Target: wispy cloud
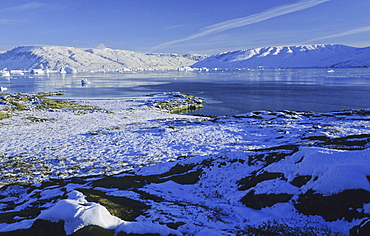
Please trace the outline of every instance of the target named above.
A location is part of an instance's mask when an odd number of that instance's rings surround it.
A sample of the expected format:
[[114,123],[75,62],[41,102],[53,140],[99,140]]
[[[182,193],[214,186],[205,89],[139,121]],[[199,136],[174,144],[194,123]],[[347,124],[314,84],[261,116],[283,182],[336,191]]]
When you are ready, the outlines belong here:
[[164,28],[164,30],[170,30],[180,28],[184,26],[182,25],[172,25],[174,26],[169,26]]
[[23,11],[25,10],[36,9],[41,7],[45,4],[43,4],[39,2],[30,2],[28,3],[27,3],[15,6],[2,9],[0,9],[0,13],[12,12],[17,11]]
[[14,20],[6,19],[0,19],[0,24],[8,24],[14,22]]
[[282,6],[274,8],[252,15],[225,21],[202,28],[200,32],[184,38],[167,42],[156,46],[151,49],[152,51],[160,48],[164,48],[170,45],[194,39],[221,32],[231,29],[244,26],[249,25],[267,20],[276,17],[298,11],[313,7],[331,0],[304,0],[293,4],[287,5]]
[[327,39],[336,38],[351,35],[370,31],[370,26],[365,26],[367,27],[362,27],[346,31],[345,31],[341,33],[333,34],[328,36],[312,39],[308,40],[302,43],[307,43],[309,42],[322,40]]

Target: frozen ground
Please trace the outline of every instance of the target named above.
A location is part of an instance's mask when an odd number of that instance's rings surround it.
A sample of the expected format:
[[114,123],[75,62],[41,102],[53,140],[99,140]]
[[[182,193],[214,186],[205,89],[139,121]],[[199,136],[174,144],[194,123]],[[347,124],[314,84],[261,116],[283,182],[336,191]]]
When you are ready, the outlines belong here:
[[[175,104],[187,106],[188,97],[183,97],[178,94],[162,93],[149,97],[126,99],[79,100],[79,104],[88,105],[89,109],[37,109],[28,101],[20,102],[29,107],[23,111],[13,111],[13,116],[0,120],[1,138],[0,150],[1,162],[0,217],[0,232],[34,228],[39,221],[64,222],[62,227],[68,235],[89,225],[96,225],[111,232],[175,234],[182,235],[236,235],[251,234],[260,235],[264,232],[283,232],[287,235],[318,235],[349,234],[349,230],[370,217],[370,150],[370,110],[358,110],[321,113],[286,111],[258,111],[236,116],[216,117],[206,117],[171,114],[166,111],[173,108]],[[196,98],[190,98],[196,103],[201,102]]]
[[[167,122],[191,122],[200,118],[170,114],[164,111],[160,111],[154,106],[171,109],[165,101],[169,99],[170,95],[158,94],[153,97],[148,97],[144,99],[128,99],[79,101],[80,104],[91,106],[94,111],[49,109],[35,109],[28,101],[23,103],[31,106],[27,111],[23,111],[12,117],[1,121],[1,137],[0,152],[2,156],[1,163],[1,184],[16,182],[39,182],[50,177],[59,178],[97,174],[110,174],[119,172],[139,166],[172,160],[179,156],[185,156],[190,153],[199,154],[203,153],[197,151],[198,147],[207,146],[209,154],[213,148],[205,140],[204,135],[200,135],[199,139],[194,139],[179,132],[175,132],[177,128]],[[189,128],[190,131],[183,131],[198,133],[199,131]],[[219,131],[222,136],[213,138],[218,139],[223,138],[223,131]],[[177,106],[185,105],[180,102]],[[98,107],[103,109],[93,109]]]

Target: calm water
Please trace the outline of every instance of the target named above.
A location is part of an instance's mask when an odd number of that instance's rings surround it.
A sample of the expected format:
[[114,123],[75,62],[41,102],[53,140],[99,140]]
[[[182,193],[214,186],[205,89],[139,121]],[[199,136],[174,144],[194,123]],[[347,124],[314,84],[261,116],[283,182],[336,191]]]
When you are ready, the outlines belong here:
[[[370,108],[370,68],[337,69],[333,72],[328,72],[328,69],[282,69],[214,71],[210,72],[144,72],[120,74],[95,74],[35,76],[31,77],[24,76],[8,78],[0,77],[0,86],[8,88],[7,93],[28,92],[39,92],[63,90],[66,98],[94,98],[98,97],[111,98],[140,96],[156,92],[167,91],[177,91],[201,97],[206,99],[205,108],[197,111],[196,113],[207,115],[225,115],[238,114],[258,110],[305,110],[321,112],[344,109]],[[86,86],[81,85],[81,79],[87,79],[92,82]]]

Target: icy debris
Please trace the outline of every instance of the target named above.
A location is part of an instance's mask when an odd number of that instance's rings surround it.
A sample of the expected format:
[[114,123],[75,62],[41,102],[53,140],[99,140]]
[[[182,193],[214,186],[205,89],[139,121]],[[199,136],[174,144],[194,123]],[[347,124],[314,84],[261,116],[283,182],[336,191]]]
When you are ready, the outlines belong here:
[[2,69],[4,70],[0,70],[0,77],[10,77],[11,76],[10,72],[6,69]]

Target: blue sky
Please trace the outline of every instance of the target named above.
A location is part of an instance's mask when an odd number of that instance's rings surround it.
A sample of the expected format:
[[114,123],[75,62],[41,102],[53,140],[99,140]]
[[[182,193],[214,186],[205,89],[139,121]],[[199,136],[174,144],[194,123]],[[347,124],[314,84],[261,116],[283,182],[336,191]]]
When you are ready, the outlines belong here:
[[224,51],[266,46],[331,43],[362,47],[370,46],[370,0],[211,0],[73,0],[37,0],[33,1],[19,0],[0,0],[0,51],[8,50],[14,47],[22,45],[54,45],[90,48],[102,44],[111,48],[147,52],[205,53],[210,54]]

